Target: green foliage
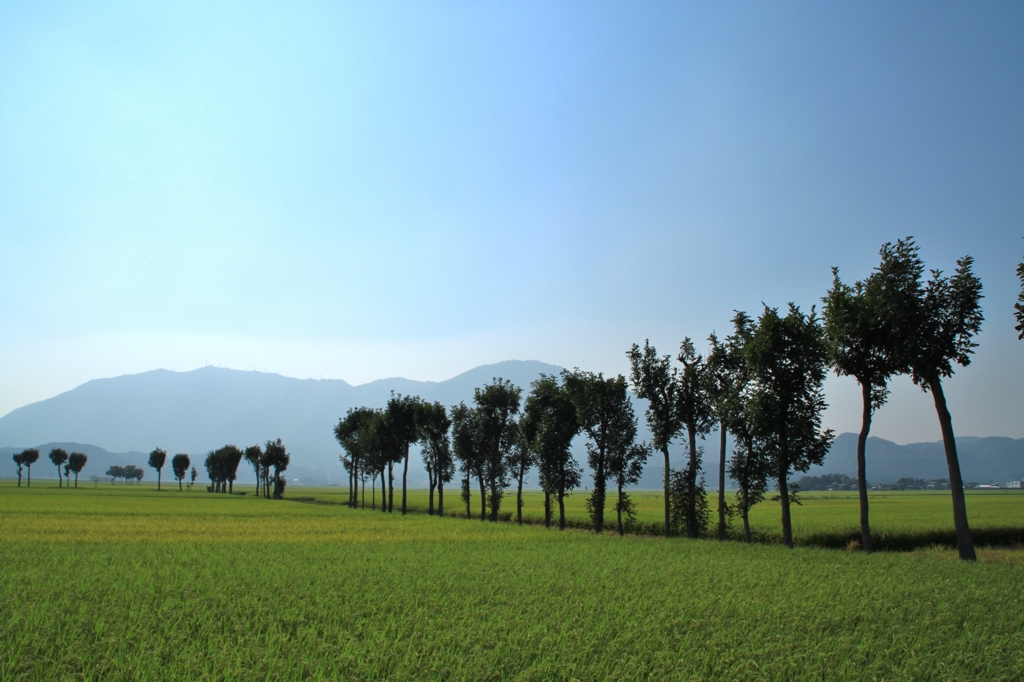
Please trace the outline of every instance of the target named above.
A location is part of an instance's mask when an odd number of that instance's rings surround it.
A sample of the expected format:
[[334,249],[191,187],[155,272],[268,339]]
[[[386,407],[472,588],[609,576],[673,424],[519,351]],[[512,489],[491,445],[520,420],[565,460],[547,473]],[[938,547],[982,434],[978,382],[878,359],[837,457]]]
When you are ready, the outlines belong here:
[[176,479],[179,483],[179,491],[181,490],[182,482],[186,475],[191,464],[190,458],[187,454],[179,453],[172,458],[172,470]]
[[495,378],[491,383],[474,390],[474,402],[478,413],[479,443],[483,460],[483,469],[488,489],[487,494],[490,510],[490,521],[497,521],[504,489],[509,485],[509,462],[519,441],[517,416],[520,410],[521,389],[505,379]]
[[68,462],[66,469],[70,472],[75,474],[75,487],[78,488],[78,477],[88,460],[88,456],[86,454],[79,452],[72,452],[69,456]]
[[705,537],[707,533],[711,517],[711,513],[705,489],[704,479],[698,467],[699,478],[693,484],[688,470],[672,470],[670,486],[671,502],[671,526],[673,535],[679,535],[685,533],[692,538]]
[[[532,383],[532,390],[526,401],[525,411],[536,425],[535,449],[537,456],[540,483],[546,494],[556,496],[560,508],[559,528],[565,530],[565,496],[581,484],[582,470],[572,454],[570,448],[572,441],[579,431],[579,420],[576,408],[569,393],[556,377],[544,374]],[[551,512],[547,509],[545,517]]]
[[53,464],[57,467],[59,484],[59,488],[61,486],[63,479],[61,472],[61,466],[65,464],[68,460],[69,455],[64,449],[58,448],[53,448],[49,454],[49,458]]
[[159,491],[162,475],[162,469],[165,464],[167,455],[166,451],[160,448],[157,448],[150,453],[148,461],[148,465],[156,470],[158,474],[158,489]]

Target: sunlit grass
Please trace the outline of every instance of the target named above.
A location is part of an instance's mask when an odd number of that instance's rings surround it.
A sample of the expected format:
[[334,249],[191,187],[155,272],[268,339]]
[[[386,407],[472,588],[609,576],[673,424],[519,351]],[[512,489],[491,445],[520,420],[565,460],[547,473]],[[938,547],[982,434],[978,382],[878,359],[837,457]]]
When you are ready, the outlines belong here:
[[[1016,565],[946,561],[945,550],[865,555],[856,552],[647,537],[616,537],[413,515],[388,515],[343,507],[203,493],[156,492],[153,488],[21,489],[3,485],[0,496],[0,679],[379,679],[552,680],[565,679],[1021,679],[1024,675],[1024,610],[1020,609],[1024,571]],[[318,491],[288,490],[296,496],[314,497]]]

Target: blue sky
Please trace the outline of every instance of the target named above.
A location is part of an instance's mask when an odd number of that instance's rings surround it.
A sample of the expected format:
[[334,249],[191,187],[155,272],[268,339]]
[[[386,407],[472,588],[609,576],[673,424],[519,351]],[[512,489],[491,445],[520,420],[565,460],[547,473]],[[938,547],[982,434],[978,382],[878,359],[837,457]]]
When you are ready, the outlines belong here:
[[[0,1],[0,224],[5,270],[0,295],[0,414],[95,378],[159,368],[185,370],[208,364],[361,382],[389,376],[442,380],[479,364],[517,357],[615,373],[627,371],[625,350],[645,338],[673,353],[682,338],[727,332],[732,310],[819,302],[835,264],[849,281],[867,275],[883,242],[914,234],[928,266],[950,270],[959,255],[972,254],[985,286],[986,321],[975,363],[958,373],[947,390],[958,434],[1024,436],[1024,345],[1013,332],[1014,269],[1024,252],[1024,6],[1018,3],[287,3],[29,3]],[[930,398],[900,379],[873,432],[900,442],[940,439]],[[859,392],[849,380],[830,380],[828,424],[842,431],[859,426]]]

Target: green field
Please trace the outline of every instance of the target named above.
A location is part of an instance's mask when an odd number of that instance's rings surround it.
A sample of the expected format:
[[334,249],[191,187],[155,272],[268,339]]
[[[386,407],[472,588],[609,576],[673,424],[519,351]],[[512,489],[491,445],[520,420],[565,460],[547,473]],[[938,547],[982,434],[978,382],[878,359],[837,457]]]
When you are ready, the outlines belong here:
[[[268,501],[252,497],[156,491],[150,486],[58,490],[47,482],[22,490],[3,482],[0,493],[0,679],[393,679],[538,680],[659,679],[1024,679],[1024,568],[1010,561],[967,563],[949,559],[946,550],[864,555],[843,550],[606,535],[411,515],[404,518],[328,504]],[[948,524],[948,496],[889,492],[873,500],[877,527],[928,531],[932,522]],[[808,497],[793,520],[797,535],[856,521],[856,503],[847,496]],[[1021,526],[1024,496],[981,494],[967,496],[974,525]],[[777,522],[777,504],[765,502],[756,519],[759,529]],[[295,489],[288,496],[329,500],[343,491]],[[582,516],[582,495],[575,495],[572,514]],[[653,495],[640,512],[656,515]]]

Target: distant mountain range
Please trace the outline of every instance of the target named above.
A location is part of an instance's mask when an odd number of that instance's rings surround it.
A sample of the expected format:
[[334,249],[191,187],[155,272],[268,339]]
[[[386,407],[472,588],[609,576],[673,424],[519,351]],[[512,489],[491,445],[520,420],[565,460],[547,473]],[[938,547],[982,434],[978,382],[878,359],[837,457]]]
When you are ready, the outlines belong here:
[[[0,477],[17,475],[10,455],[26,447],[38,447],[43,455],[33,469],[33,478],[56,478],[56,470],[45,457],[52,447],[83,451],[90,459],[80,478],[103,474],[109,466],[132,464],[146,468],[148,480],[156,475],[146,465],[147,453],[156,447],[190,454],[203,480],[207,479],[201,462],[206,452],[228,443],[244,446],[282,437],[293,458],[288,477],[310,485],[344,483],[344,474],[338,459],[340,448],[333,437],[333,427],[351,406],[383,407],[392,391],[450,405],[472,401],[473,390],[500,376],[525,389],[541,374],[558,374],[560,367],[535,361],[510,361],[477,367],[444,382],[426,382],[394,377],[356,386],[340,380],[303,380],[272,374],[207,367],[187,372],[162,370],[91,381],[58,396],[19,408],[0,418]],[[903,445],[872,437],[868,444],[868,480],[887,483],[902,477],[943,478],[948,477],[941,442]],[[1024,439],[959,437],[958,446],[964,480],[1000,484],[1024,477]],[[856,434],[839,434],[823,466],[811,468],[810,475],[830,473],[856,474]],[[704,446],[707,485],[717,487],[717,437],[710,436]],[[661,487],[661,456],[653,455],[639,487],[654,490]],[[426,486],[426,478],[417,455],[410,463],[410,486]],[[638,400],[635,408],[641,423],[639,438],[650,440],[643,421],[644,402]],[[672,447],[673,466],[681,466],[685,454],[682,444]],[[238,479],[244,483],[254,480],[252,471],[242,465]],[[586,460],[581,437],[574,447],[582,464]]]

